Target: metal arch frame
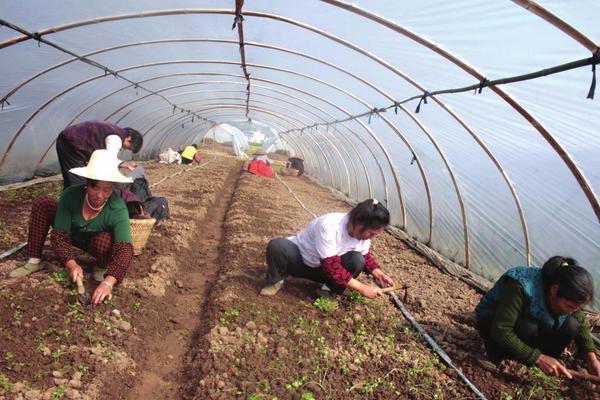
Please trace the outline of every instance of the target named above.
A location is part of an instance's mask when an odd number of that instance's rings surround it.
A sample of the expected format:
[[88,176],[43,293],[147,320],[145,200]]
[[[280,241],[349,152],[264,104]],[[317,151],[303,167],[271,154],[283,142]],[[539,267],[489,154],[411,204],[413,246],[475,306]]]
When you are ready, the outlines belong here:
[[[150,96],[151,95],[146,95],[133,101],[129,103],[128,104],[128,105],[139,100],[141,100]],[[117,112],[122,110],[122,109],[126,107],[127,106],[124,106],[120,108],[115,112],[114,111],[109,117],[113,115]],[[119,89],[118,89],[112,93],[116,93],[121,91],[127,88],[127,85],[126,87]],[[222,75],[238,77],[240,77],[240,76],[229,74],[220,74]],[[340,108],[330,102],[326,102],[336,108],[340,109]],[[219,74],[213,73],[209,73],[209,75],[217,75]],[[305,92],[303,91],[305,94],[310,95],[308,92]],[[368,130],[369,129],[365,127],[363,123],[363,127]],[[206,82],[209,83],[217,83],[215,82]],[[373,156],[376,161],[376,158],[373,154]],[[350,114],[346,112],[347,115],[351,115]],[[385,176],[383,179],[385,183]],[[370,192],[372,192],[372,189],[370,188]],[[379,164],[379,168],[381,169],[381,167]],[[394,171],[392,168],[392,172],[394,173]],[[103,99],[107,97],[105,96],[104,96]],[[178,74],[173,74],[176,75],[180,75]],[[372,132],[371,135],[373,136]],[[131,85],[128,86],[131,87]],[[367,178],[368,180],[370,179],[368,178]],[[363,165],[364,167],[364,162]],[[383,176],[383,171],[382,174]],[[369,185],[370,186],[370,182]]]
[[[116,20],[135,18],[140,18],[154,16],[161,16],[177,14],[182,14],[181,10],[167,10],[169,11],[145,12],[134,14],[125,14],[118,16],[99,18],[92,20],[86,20],[70,24],[63,25],[52,29],[38,32],[38,35],[42,36],[46,34],[87,25],[91,23],[98,23]],[[244,12],[245,15],[250,15],[260,17],[269,18],[293,24],[320,34],[339,43],[358,51],[359,47],[351,46],[346,42],[341,40],[330,34],[307,25],[285,18],[266,13]],[[399,183],[396,171],[383,145],[382,150],[389,162],[399,195],[399,199],[401,204],[403,220],[403,227],[406,227],[406,213],[404,209],[402,194],[399,187]],[[200,9],[187,9],[183,11],[187,14],[233,14],[232,10]],[[24,40],[28,40],[28,36],[24,36],[11,40],[0,43],[0,49],[8,45],[12,45]],[[366,55],[367,53],[360,49]],[[387,186],[386,189],[386,197],[387,195]]]
[[[540,122],[506,92],[497,86],[491,86],[490,89],[506,102],[532,125],[558,154],[579,183],[600,222],[600,203],[584,175],[566,151],[543,126]],[[395,23],[357,7],[337,0],[321,0],[367,18],[414,40],[418,43],[427,47],[439,54],[482,82],[486,78],[457,57]],[[403,78],[426,93],[426,90],[396,68],[367,51],[331,34],[291,19],[261,13],[247,12],[243,15],[250,16],[265,17],[292,24],[311,31],[335,41],[370,58]],[[434,96],[430,97],[439,103],[439,100]],[[469,263],[467,258],[467,268]]]
[[[96,23],[120,19],[166,15],[189,13],[202,13],[217,14],[219,13],[232,14],[231,10],[197,10],[199,9],[189,10],[171,10],[155,12],[147,12],[134,15],[123,15],[115,17],[108,17],[74,23],[57,27],[60,29],[54,28],[39,32],[42,35],[62,30],[85,25],[92,23]],[[587,183],[583,175],[572,162],[569,156],[565,153],[557,150],[558,143],[549,140],[544,134],[543,136],[559,154],[568,167],[571,165],[570,170],[575,175],[577,180],[591,203],[594,210],[598,216],[597,205],[594,193]],[[356,13],[356,7],[350,6],[344,3],[336,1],[329,1],[323,0],[329,3]],[[28,37],[22,36],[15,39],[0,43],[0,48],[17,43],[24,40],[28,40]],[[251,15],[271,18],[290,23],[290,20],[284,19],[280,17],[269,15],[267,16],[260,13],[245,12],[246,15]],[[573,32],[578,32],[573,29],[568,30],[560,28],[573,37]],[[540,131],[541,126],[536,126],[531,118],[525,118]],[[535,3],[528,1],[524,3],[530,6]],[[556,25],[558,25],[547,18],[543,18]],[[373,19],[371,14],[366,17]],[[431,49],[438,51],[437,47]],[[520,112],[523,116],[524,109]],[[522,5],[523,1],[517,3]],[[512,104],[514,109],[516,103]],[[506,100],[506,97],[500,96]],[[420,44],[424,44],[418,40]],[[581,173],[578,176],[577,172]],[[563,23],[563,25],[568,25]]]
[[[405,226],[406,214],[404,206],[402,193],[399,184],[399,179],[390,157],[382,143],[379,140],[361,121],[358,122],[366,129],[379,146],[390,165],[391,171],[395,181],[398,194],[401,205],[403,221],[403,227]],[[44,108],[51,102],[65,93],[93,80],[104,77],[104,75],[100,75],[95,77],[89,78],[74,85],[69,88],[64,90],[37,109],[21,127],[12,139],[10,147],[22,131],[28,122],[32,119]],[[139,68],[151,66],[158,66],[185,63],[210,63],[214,61],[188,61],[179,61],[161,62],[139,65],[141,66],[132,66],[120,69],[118,72]],[[297,75],[322,83],[347,95],[366,105],[368,104],[348,92],[335,86],[306,75],[280,69],[275,69]],[[236,62],[215,61],[220,64],[225,64],[240,65]],[[262,68],[274,69],[271,67],[260,66],[256,64],[251,64],[257,68]],[[387,186],[385,184],[386,197],[386,201],[389,201]],[[7,152],[4,157],[9,153]]]
[[[278,47],[260,44],[253,44],[260,47],[282,51],[297,55],[322,63],[340,71],[367,85],[375,90],[389,99],[393,99],[388,94],[356,75],[342,68],[335,65],[316,58],[306,54]],[[426,176],[420,163],[417,157],[417,163],[424,182],[425,190],[428,197],[429,219],[429,237],[428,242],[430,242],[432,237],[432,231],[433,227],[432,220],[433,216],[432,203],[430,196],[430,193]],[[386,122],[409,148],[412,154],[416,156],[416,153],[412,147],[399,132],[399,131],[386,120]],[[405,213],[403,210],[403,225],[405,225]],[[391,168],[393,173],[395,174],[395,169],[392,164]],[[236,43],[232,41],[222,41],[220,42]],[[399,196],[402,204],[403,200],[401,194]],[[451,170],[450,165],[446,165],[449,170]],[[117,46],[117,48],[122,48],[126,46]],[[153,43],[162,42],[164,41],[154,41]],[[150,42],[142,42],[144,45]],[[386,188],[386,198],[387,196],[387,186]],[[211,42],[211,40],[206,40],[207,42]],[[433,140],[430,136],[429,140]]]
[[[217,83],[219,84],[227,82],[228,83],[243,84],[243,82],[215,81],[198,81],[200,82],[187,83],[173,86],[166,88],[162,88],[157,92],[162,92],[173,88],[194,85]],[[218,75],[225,76],[240,77],[240,75],[220,73],[214,73],[202,73],[184,74],[180,73],[171,75],[164,75],[160,77],[166,77],[184,75],[205,75],[209,76]],[[72,119],[73,121],[84,112],[90,109],[94,105],[110,96],[123,90],[130,86],[118,89],[104,96],[85,109]],[[149,94],[136,99],[119,108],[106,118],[108,120],[112,116],[126,107],[136,102],[152,96]],[[291,96],[290,94],[259,85],[255,87],[260,87],[281,93],[287,96]],[[158,78],[150,78],[143,81],[145,82],[156,79]],[[310,103],[305,102],[299,98],[297,99],[302,101],[308,105],[310,105]],[[125,114],[122,118],[128,114]],[[352,166],[354,170],[354,165],[352,165]]]
[[[306,101],[300,98],[278,90],[260,85],[254,85],[253,88],[265,89],[276,92],[299,101],[307,106],[315,109],[333,118],[333,115],[329,114]],[[358,172],[352,160],[353,157],[348,152],[345,145],[342,144],[341,147],[346,154],[352,168],[355,180],[356,186],[358,189]],[[236,93],[241,94],[245,93],[244,91],[211,89],[202,91],[202,93],[216,92],[223,93]],[[286,100],[255,91],[253,93],[259,96],[275,99],[294,106],[296,105]],[[165,109],[164,105],[163,107],[153,109],[137,117],[134,121],[142,119],[149,114],[153,114],[159,110]],[[204,83],[211,83],[215,81],[198,81],[177,85],[177,87],[197,85]],[[366,173],[366,167],[362,158],[362,156],[354,146],[352,142],[348,141],[354,151],[358,156]],[[365,174],[369,187],[369,192],[371,198],[372,196],[372,191],[368,174]],[[304,111],[308,112],[315,117],[325,121],[324,117],[320,117],[316,114],[304,109]],[[120,120],[129,114],[123,114],[125,115],[115,122],[118,124]],[[333,135],[331,139],[340,140],[337,136]],[[131,121],[127,124],[135,126],[135,122]],[[235,83],[243,84],[243,82],[230,82]],[[349,183],[349,189],[353,188]],[[71,122],[72,122],[78,117],[76,116]],[[158,91],[163,91],[163,87]],[[241,97],[239,101],[244,101]],[[88,106],[86,110],[90,108],[92,106]],[[83,111],[77,115],[80,115],[85,111]],[[343,125],[348,129],[345,123]],[[176,95],[180,95],[183,93],[179,93]],[[212,98],[205,100],[211,100]],[[201,73],[197,75],[202,75]],[[105,98],[109,95],[103,97]]]
[[[226,76],[241,77],[240,75],[220,73],[176,73],[178,74],[166,75],[147,79],[142,82],[145,82],[159,78],[184,75],[217,75]],[[348,141],[356,152],[363,167],[368,186],[369,196],[372,197],[372,187],[367,169],[361,154],[354,146],[352,142]],[[239,84],[244,84],[244,82],[218,81],[197,81],[197,82],[181,84],[170,88],[180,87],[190,85],[194,85],[218,83]],[[277,92],[301,101],[307,105],[314,107],[313,105],[299,98],[288,93],[264,86],[260,85],[254,85],[254,87],[263,88],[268,90]],[[105,99],[116,93],[125,89],[124,87],[104,96],[98,100],[81,112],[71,121],[73,121],[84,112],[88,110],[100,101]],[[109,120],[113,115],[135,102],[151,96],[152,95],[146,95],[131,102],[126,105],[119,108],[104,119]],[[348,127],[346,123],[342,125],[347,129],[351,131],[354,136],[358,136],[355,132]],[[119,123],[127,114],[125,114],[115,122]],[[169,89],[161,88],[159,92]],[[333,118],[332,114],[326,113],[326,114]],[[308,95],[308,91],[303,93]],[[354,165],[352,164],[353,169],[355,169]],[[320,111],[325,113],[323,110],[318,110]],[[354,179],[358,179],[357,175]]]
[[[177,42],[195,42],[218,43],[238,44],[238,41],[215,39],[168,39],[164,40],[147,41],[130,44],[126,44],[103,49],[84,54],[85,57],[92,55],[117,49],[136,46]],[[345,73],[373,88],[380,93],[385,94],[390,100],[391,97],[378,88],[371,84],[367,81],[335,65],[311,56],[307,54],[275,46],[252,42],[245,42],[244,45],[254,46],[273,50],[277,50],[304,57],[329,66]],[[53,66],[29,78],[11,90],[8,95],[14,94],[21,86],[50,71],[77,60],[77,58],[73,58]],[[127,85],[122,90],[131,87],[131,85]],[[145,80],[138,83],[147,82]],[[150,94],[143,97],[152,96]],[[79,115],[84,112],[83,110]],[[76,116],[72,121],[77,118]],[[426,190],[428,189],[426,184]],[[430,211],[431,214],[431,206]]]
[[[313,94],[300,89],[273,81],[257,78],[253,78],[253,79],[284,87],[300,92],[309,96],[317,99],[333,107],[346,114],[346,115],[350,115],[350,113],[331,102]],[[353,134],[356,137],[362,142],[372,155],[374,160],[379,168],[385,187],[387,188],[385,175],[383,171],[383,168],[379,162],[378,158],[374,155],[370,149],[366,144],[362,138],[351,130],[350,130]],[[368,132],[371,137],[375,136],[365,124],[361,121],[356,121]],[[372,195],[372,188],[370,182],[370,178],[368,174],[367,170],[365,170],[365,175],[368,182],[370,195]],[[228,82],[235,84],[243,84],[243,82]],[[270,90],[274,89],[266,87],[261,86],[261,87]],[[140,100],[142,99],[137,99],[133,102]],[[212,81],[208,82],[212,84]],[[386,201],[388,200],[386,195]],[[285,94],[289,96],[286,92]],[[122,106],[120,110],[123,108]]]

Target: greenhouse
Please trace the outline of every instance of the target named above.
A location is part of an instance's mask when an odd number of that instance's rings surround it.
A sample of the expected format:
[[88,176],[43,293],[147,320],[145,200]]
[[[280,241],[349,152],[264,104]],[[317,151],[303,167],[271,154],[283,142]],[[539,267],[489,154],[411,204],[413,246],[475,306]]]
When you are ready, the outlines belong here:
[[[494,399],[597,398],[600,368],[596,355],[600,302],[600,110],[596,68],[600,62],[600,3],[592,0],[409,1],[109,0],[96,2],[27,0],[17,3],[4,1],[0,10],[0,256],[0,350],[0,399],[300,399],[485,398]],[[335,244],[360,243],[331,254],[318,241],[330,233],[333,215],[345,218]],[[496,334],[508,303],[516,307],[507,346]],[[517,327],[525,312],[533,313],[535,336],[524,339]],[[577,327],[557,352],[544,335],[567,335],[568,320]],[[301,257],[299,269],[281,263],[291,249]],[[345,257],[350,251],[363,254],[356,274]],[[555,256],[561,256],[551,277],[545,272]],[[116,223],[116,214],[129,218],[130,225]],[[66,210],[77,196],[79,211]],[[492,303],[495,315],[481,314]],[[315,261],[308,256],[316,239]],[[94,240],[109,232],[107,243]],[[505,351],[495,358],[494,344]]]

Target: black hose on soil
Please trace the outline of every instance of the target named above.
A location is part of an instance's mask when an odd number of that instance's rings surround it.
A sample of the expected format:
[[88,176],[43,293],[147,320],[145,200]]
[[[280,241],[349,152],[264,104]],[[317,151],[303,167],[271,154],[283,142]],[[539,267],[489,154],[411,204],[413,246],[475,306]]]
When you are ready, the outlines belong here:
[[487,400],[485,396],[453,363],[451,359],[448,355],[434,340],[411,315],[410,313],[402,303],[394,291],[389,293],[396,306],[399,308],[403,315],[421,335],[431,347],[449,367],[456,371],[457,374],[478,397],[482,400]]

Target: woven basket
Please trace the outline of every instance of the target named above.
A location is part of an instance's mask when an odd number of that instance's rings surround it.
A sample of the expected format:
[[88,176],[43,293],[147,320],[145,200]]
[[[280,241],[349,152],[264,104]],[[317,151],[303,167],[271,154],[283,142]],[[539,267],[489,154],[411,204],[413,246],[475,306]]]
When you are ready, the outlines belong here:
[[134,255],[140,255],[142,252],[150,235],[152,229],[156,221],[156,218],[150,218],[148,219],[130,219],[130,223],[132,242],[133,247],[134,251]]

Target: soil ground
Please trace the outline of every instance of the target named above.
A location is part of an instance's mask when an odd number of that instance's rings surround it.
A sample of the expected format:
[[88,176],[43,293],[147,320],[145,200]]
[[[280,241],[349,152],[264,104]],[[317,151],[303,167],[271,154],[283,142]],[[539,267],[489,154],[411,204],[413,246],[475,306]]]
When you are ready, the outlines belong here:
[[[225,154],[203,150],[203,163],[194,167],[145,163],[150,183],[170,177],[152,188],[153,194],[168,197],[172,218],[156,225],[142,255],[136,257],[124,284],[116,290],[112,301],[97,307],[82,307],[73,296],[73,289],[49,247],[44,251],[45,269],[21,280],[9,279],[7,273],[25,259],[20,252],[0,262],[0,399],[285,399],[432,399],[477,398],[451,368],[446,367],[386,297],[369,300],[350,292],[334,299],[317,297],[314,283],[291,279],[275,297],[258,296],[265,272],[264,251],[269,239],[298,233],[312,218],[278,179],[259,178],[244,171],[241,160]],[[415,318],[450,356],[458,367],[489,399],[594,399],[598,389],[588,382],[558,380],[511,362],[503,362],[499,367],[486,369],[478,361],[484,349],[474,327],[473,310],[481,295],[456,278],[443,274],[423,257],[386,233],[373,240],[373,253],[387,273],[397,281],[411,285],[404,303]],[[32,200],[40,194],[57,195],[61,183],[49,183],[0,194],[0,252],[26,240],[27,217]],[[326,190],[303,178],[281,177],[306,207],[316,214],[350,209]],[[95,260],[82,253],[80,262],[92,269]],[[576,369],[572,356],[564,360]],[[95,288],[88,275],[88,290]]]

